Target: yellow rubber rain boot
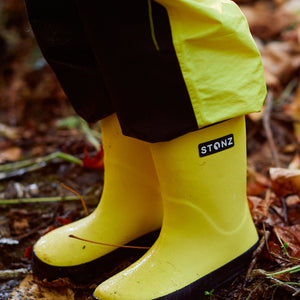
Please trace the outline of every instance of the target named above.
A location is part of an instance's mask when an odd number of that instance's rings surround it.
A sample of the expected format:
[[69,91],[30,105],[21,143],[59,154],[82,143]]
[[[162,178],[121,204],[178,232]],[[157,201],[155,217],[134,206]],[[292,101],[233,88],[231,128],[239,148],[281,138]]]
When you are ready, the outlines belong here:
[[204,299],[205,292],[216,288],[235,277],[248,265],[257,242],[258,236],[249,211],[246,195],[246,140],[244,115],[182,136],[171,141],[154,144],[151,147],[161,187],[164,209],[164,217],[160,236],[150,250],[141,258],[128,268],[107,280],[98,286],[94,293],[95,298],[101,300],[139,300],[162,299]]
[[77,283],[87,283],[116,266],[126,257],[134,254],[138,251],[142,255],[145,251],[128,249],[97,245],[74,239],[69,237],[71,234],[85,239],[117,245],[124,245],[134,240],[133,244],[144,246],[145,242],[151,240],[153,244],[159,232],[151,233],[161,228],[162,216],[162,202],[160,194],[159,185],[151,154],[150,145],[144,142],[124,136],[121,131],[116,115],[111,115],[101,121],[104,150],[104,163],[105,167],[104,178],[104,188],[99,205],[92,214],[80,220],[52,231],[40,238],[34,246],[33,270],[39,277],[51,280],[64,277],[68,277]]

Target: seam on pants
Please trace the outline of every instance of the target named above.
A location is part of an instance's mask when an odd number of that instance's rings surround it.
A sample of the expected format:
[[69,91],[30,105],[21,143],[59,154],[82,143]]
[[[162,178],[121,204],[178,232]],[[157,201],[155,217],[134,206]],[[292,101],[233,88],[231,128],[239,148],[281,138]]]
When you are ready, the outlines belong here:
[[[198,127],[199,128],[199,124],[204,123],[204,120],[202,119],[201,112],[199,105],[199,101],[197,101],[196,92],[195,94],[194,89],[190,79],[189,78],[189,73],[185,65],[184,60],[184,55],[181,44],[180,39],[176,36],[179,36],[180,36],[180,31],[177,29],[175,29],[176,25],[175,26],[176,21],[174,22],[173,18],[178,18],[178,14],[176,14],[175,10],[172,9],[172,7],[164,6],[167,11],[169,17],[172,34],[172,38],[175,50],[176,56],[177,56],[180,67],[190,98],[191,104],[193,108],[196,121],[197,121]],[[173,33],[176,31],[177,35]],[[159,2],[161,1],[156,1]]]
[[151,1],[153,0],[147,0],[148,6],[148,11],[150,27],[152,39],[155,47],[157,51],[160,51],[160,49],[156,38],[154,25],[152,11],[152,5]]

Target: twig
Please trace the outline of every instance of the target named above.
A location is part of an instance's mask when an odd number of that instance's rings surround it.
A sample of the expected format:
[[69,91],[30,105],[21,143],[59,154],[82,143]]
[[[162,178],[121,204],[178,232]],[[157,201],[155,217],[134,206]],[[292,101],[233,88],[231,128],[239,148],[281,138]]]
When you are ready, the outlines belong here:
[[56,197],[48,197],[26,198],[12,199],[8,199],[0,200],[0,205],[18,204],[29,203],[34,203],[49,202],[68,201],[80,200],[80,197],[76,196],[58,196]]
[[300,290],[296,288],[291,285],[291,284],[295,284],[297,285],[300,283],[293,283],[280,281],[279,279],[272,277],[267,277],[270,279],[271,283],[272,283],[277,286],[278,284],[281,288],[282,287],[286,290],[293,293],[298,293],[299,291]]
[[6,164],[0,165],[0,172],[3,172],[16,170],[30,166],[30,165],[39,164],[43,162],[47,162],[54,159],[58,158],[77,164],[82,164],[82,160],[72,155],[58,151],[50,154],[43,157],[33,158],[29,159]]
[[281,238],[280,237],[276,228],[273,229],[276,236],[281,245],[281,247],[283,250],[286,256],[289,257],[289,255],[287,251],[287,247],[288,245],[282,242]]
[[263,237],[261,239],[257,248],[254,252],[253,254],[253,258],[251,263],[249,267],[247,272],[246,277],[247,278],[251,272],[254,266],[257,261],[258,257],[262,251],[270,235],[270,233],[268,230]]
[[[267,278],[268,277],[271,277],[282,274],[287,273],[294,274],[292,273],[300,272],[300,265],[299,265],[286,269],[274,272],[275,273],[266,273]],[[300,283],[299,284],[300,286]]]
[[281,197],[282,209],[283,207],[282,212],[285,224],[288,224],[288,211],[287,206],[286,197]]
[[299,285],[300,285],[300,283],[289,282],[285,282],[281,281],[278,279],[271,276],[268,276],[268,274],[265,270],[259,269],[254,269],[251,275],[254,277],[260,277],[262,276],[268,279],[272,284],[273,282],[273,286],[278,286],[282,287],[286,290],[294,293],[293,296],[295,293],[299,293],[299,289],[296,288],[292,286],[292,284]]
[[76,191],[73,189],[62,183],[61,185],[65,188],[77,195],[80,199],[84,209],[87,216],[89,215],[89,213],[84,200],[82,196]]
[[247,297],[246,300],[250,300],[252,296],[256,291],[263,283],[263,281],[260,281],[256,286],[255,288],[251,290],[251,291]]
[[300,289],[291,295],[294,297],[299,296],[300,294]]
[[115,247],[121,248],[138,249],[143,249],[147,250],[151,248],[149,247],[144,247],[136,246],[124,245],[112,244],[100,242],[89,240],[78,237],[74,235],[69,235],[70,238],[72,238],[76,239],[90,243],[101,245]]
[[298,80],[297,78],[293,78],[286,86],[282,92],[279,96],[277,100],[278,104],[281,105],[290,97],[291,97],[292,91],[296,88],[298,84]]
[[40,169],[46,166],[46,162],[40,162],[42,163],[35,164],[21,169],[8,172],[2,173],[0,173],[0,180],[2,180],[18,176],[21,176],[29,172],[32,172]]
[[42,168],[46,166],[48,161],[50,161],[54,159],[62,159],[69,162],[82,165],[82,160],[69,154],[64,153],[59,151],[42,157],[29,159],[6,164],[2,165],[0,165],[0,180],[1,180],[14,177],[23,175],[26,173],[35,171]]
[[18,279],[21,278],[25,277],[28,273],[29,275],[29,270],[24,268],[20,268],[22,269],[10,270],[0,270],[0,280]]
[[270,92],[268,92],[266,99],[265,111],[263,117],[263,123],[266,134],[271,150],[271,151],[276,167],[280,167],[279,157],[278,156],[278,152],[274,141],[272,132],[270,124],[270,115],[272,110],[273,98],[272,93]]
[[268,230],[263,237],[261,239],[258,246],[254,252],[252,256],[253,256],[253,258],[249,266],[246,274],[245,279],[240,290],[239,296],[238,299],[240,299],[242,291],[243,288],[245,287],[248,280],[249,276],[253,269],[257,261],[259,255],[262,251],[264,246],[270,235],[270,233]]
[[271,257],[271,254],[269,246],[268,241],[268,240],[270,236],[270,232],[266,230],[265,222],[263,222],[263,229],[265,240],[265,244],[268,252]]

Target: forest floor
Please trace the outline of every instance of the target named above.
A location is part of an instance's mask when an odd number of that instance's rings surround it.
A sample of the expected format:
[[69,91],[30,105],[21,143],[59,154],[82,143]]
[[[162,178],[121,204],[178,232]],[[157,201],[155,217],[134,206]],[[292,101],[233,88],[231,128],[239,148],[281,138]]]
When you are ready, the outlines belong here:
[[[96,206],[103,187],[103,171],[99,122],[90,125],[77,117],[51,71],[40,54],[27,20],[23,3],[18,0],[0,0],[0,210],[0,299],[92,299],[92,292],[97,284],[81,287],[66,281],[45,284],[33,278],[30,270],[32,247],[36,240],[47,231],[86,216],[78,195],[62,186],[67,186],[82,195],[90,213]],[[268,95],[262,112],[247,116],[248,165],[247,192],[252,215],[260,236],[260,244],[248,269],[224,287],[207,292],[207,299],[235,299],[246,300],[271,299],[280,300],[300,298],[300,120],[300,0],[272,0],[266,1],[236,1],[248,19],[250,27],[262,55],[268,89]],[[125,261],[119,269],[130,263]]]

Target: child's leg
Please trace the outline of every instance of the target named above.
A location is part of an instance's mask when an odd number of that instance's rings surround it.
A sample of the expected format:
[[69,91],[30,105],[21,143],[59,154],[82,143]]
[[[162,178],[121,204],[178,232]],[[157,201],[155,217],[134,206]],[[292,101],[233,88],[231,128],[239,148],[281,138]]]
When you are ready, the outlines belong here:
[[258,236],[249,211],[246,195],[246,141],[244,117],[242,116],[190,133],[168,142],[157,143],[152,145],[152,151],[161,187],[164,209],[164,216],[162,229],[159,238],[150,250],[139,260],[130,267],[101,284],[96,290],[94,295],[97,299],[106,300],[118,299],[127,300],[172,299],[205,299],[204,292],[216,288],[236,276],[249,264]]
[[112,268],[117,262],[118,256],[107,255],[117,248],[97,245],[69,238],[70,234],[86,239],[105,243],[122,245],[160,228],[162,217],[162,206],[159,185],[151,154],[150,147],[148,143],[124,136],[121,131],[116,115],[112,115],[101,121],[104,151],[104,163],[105,167],[104,178],[104,188],[99,205],[92,214],[78,221],[62,227],[50,232],[38,240],[34,247],[34,263],[33,268],[37,275],[50,279],[55,279],[61,277],[69,277],[76,281],[88,281]]

